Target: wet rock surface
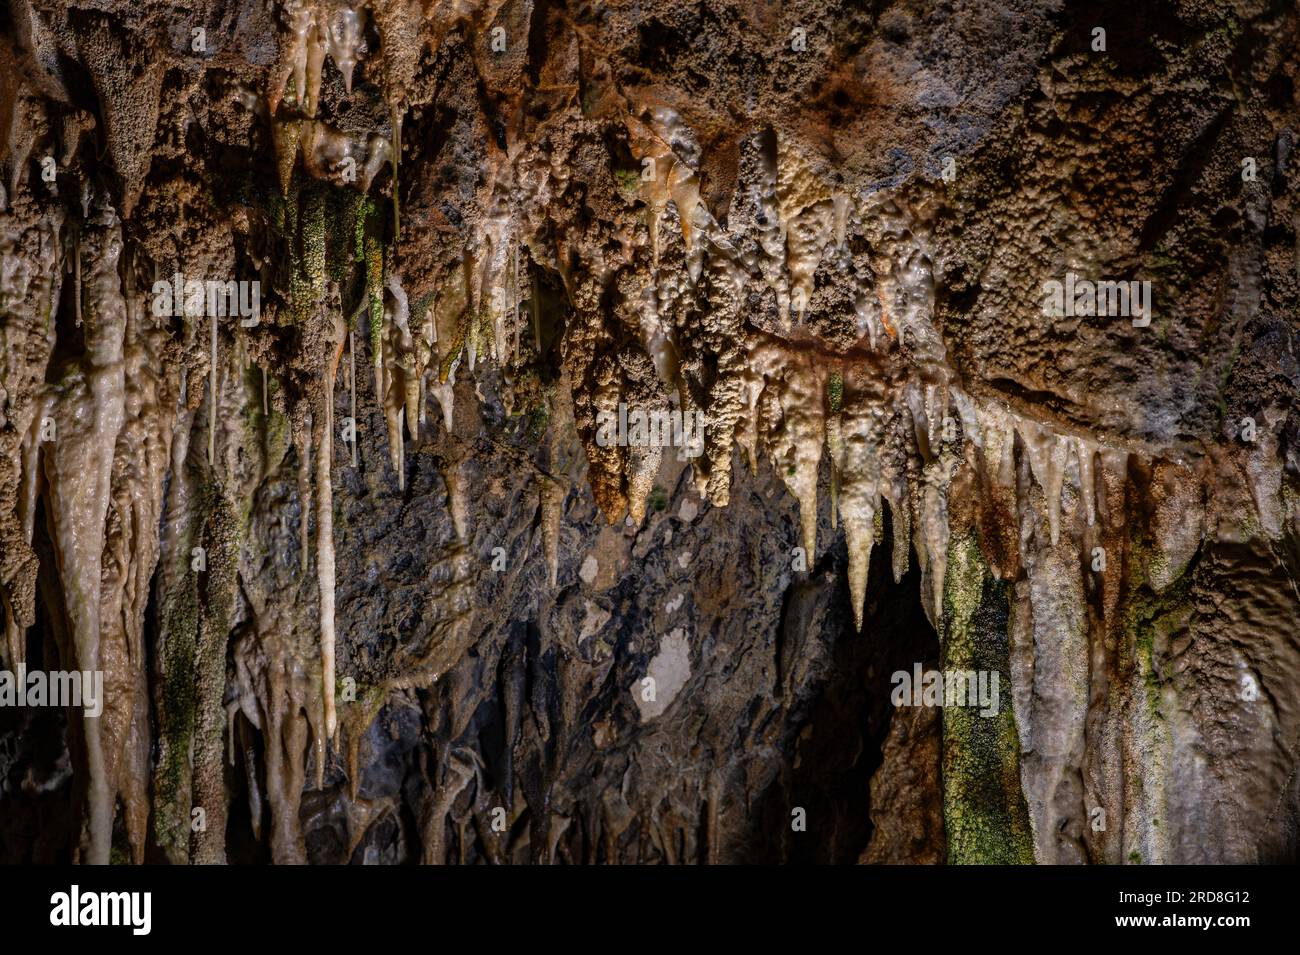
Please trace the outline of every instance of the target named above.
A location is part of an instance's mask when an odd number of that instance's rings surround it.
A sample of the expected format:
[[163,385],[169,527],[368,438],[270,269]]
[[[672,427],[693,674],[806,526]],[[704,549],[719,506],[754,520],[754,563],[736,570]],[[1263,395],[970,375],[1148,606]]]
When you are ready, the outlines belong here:
[[[1296,10],[1286,4],[834,3],[469,3],[211,0],[190,5],[14,0],[0,18],[0,658],[6,671],[102,671],[104,708],[0,705],[0,860],[25,862],[524,863],[944,862],[1137,863],[1295,861],[1300,817],[1300,417]],[[935,671],[997,678],[996,707],[925,698],[920,678]],[[900,706],[898,673],[919,683]]]

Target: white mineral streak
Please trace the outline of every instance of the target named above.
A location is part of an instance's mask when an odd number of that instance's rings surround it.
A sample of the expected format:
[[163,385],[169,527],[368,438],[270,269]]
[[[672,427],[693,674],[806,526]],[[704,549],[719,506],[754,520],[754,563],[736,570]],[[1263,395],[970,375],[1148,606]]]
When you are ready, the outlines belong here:
[[464,351],[469,372],[474,373],[478,354],[479,316],[481,304],[478,297],[482,287],[475,279],[474,257],[471,250],[465,249],[463,260],[464,291],[466,306],[466,329]]
[[422,416],[420,402],[422,391],[421,383],[423,376],[418,363],[416,340],[409,323],[409,302],[396,276],[391,276],[388,286],[393,296],[394,305],[393,326],[398,334],[398,346],[395,350],[399,363],[402,388],[399,397],[404,403],[404,419],[413,437],[418,439],[419,435],[417,425]]
[[[321,120],[292,121],[298,135],[283,134],[276,147],[284,152],[277,158],[282,167],[291,170],[296,155],[301,155],[305,171],[313,177],[357,188],[363,193],[368,192],[375,177],[391,157],[391,147],[387,139],[373,135],[364,138],[336,129]],[[283,128],[287,123],[281,122],[276,125]]]
[[662,320],[658,308],[658,290],[655,275],[652,271],[642,292],[638,315],[642,334],[642,342],[653,363],[659,379],[670,390],[678,387],[679,362],[670,331]]
[[40,457],[40,446],[42,441],[43,421],[47,418],[50,406],[50,396],[42,394],[33,403],[33,413],[23,446],[21,497],[18,503],[26,542],[30,544],[33,538],[40,473],[39,465]]
[[[306,83],[304,95],[300,96],[299,104],[309,117],[315,117],[318,109],[323,68],[327,50],[327,36],[328,30],[323,17],[319,12],[311,19],[306,46]],[[295,65],[295,78],[299,72]]]
[[309,524],[312,501],[311,462],[312,440],[312,415],[307,413],[305,424],[299,426],[298,443],[299,458],[297,480],[301,503],[300,514],[299,533],[301,570],[305,575],[309,566]]
[[[443,354],[440,350],[442,342],[450,344],[456,341],[455,334],[442,334],[439,330],[439,322],[444,319],[452,320],[462,311],[468,308],[468,301],[461,298],[468,293],[459,283],[453,283],[444,295],[440,289],[425,321],[424,340],[426,344],[428,357],[424,373],[431,377],[433,383],[427,388],[437,399],[442,412],[445,428],[450,433],[453,423],[454,389],[460,352],[454,355]],[[448,362],[445,380],[441,369],[444,361]]]
[[1097,444],[1083,437],[1077,437],[1076,442],[1076,450],[1078,462],[1079,487],[1086,523],[1091,528],[1096,522],[1097,511],[1096,506],[1095,459],[1098,449]]
[[1011,414],[1005,407],[990,403],[977,403],[975,407],[979,424],[978,431],[983,441],[986,478],[991,485],[1009,489],[1015,487],[1015,466],[1014,449],[1016,426]]
[[354,468],[358,466],[357,404],[356,391],[356,365],[355,330],[348,329],[348,347],[349,365],[348,370],[349,388],[350,416],[352,423],[352,433],[350,444],[351,464]]
[[262,604],[265,595],[253,594],[255,629],[235,645],[235,697],[243,714],[265,739],[265,790],[271,817],[271,852],[276,864],[303,864],[307,858],[298,811],[306,779],[306,758],[310,748],[316,750],[318,778],[323,770],[325,724],[319,664],[313,658],[319,647],[300,645],[296,639],[298,608],[272,599]]
[[[332,472],[334,421],[334,388],[344,340],[344,331],[341,316],[336,315],[334,333],[324,372],[323,424],[321,430],[317,463],[317,570],[320,604],[320,647],[325,734],[328,739],[334,739],[337,724],[335,705],[335,558],[333,532]],[[323,771],[323,760],[317,767]]]
[[444,425],[447,431],[451,432],[453,424],[454,392],[454,371],[446,382],[436,383],[428,388],[437,400],[443,413]]
[[647,686],[639,681],[632,687],[633,698],[639,710],[643,722],[647,722],[663,714],[685,686],[691,676],[690,647],[686,633],[682,628],[675,628],[662,639],[658,652],[651,660],[645,676],[653,681],[653,694],[646,692]]
[[842,415],[837,412],[827,415],[825,423],[826,445],[830,471],[830,511],[831,527],[833,531],[838,529],[838,510],[840,475],[844,466],[844,440]]

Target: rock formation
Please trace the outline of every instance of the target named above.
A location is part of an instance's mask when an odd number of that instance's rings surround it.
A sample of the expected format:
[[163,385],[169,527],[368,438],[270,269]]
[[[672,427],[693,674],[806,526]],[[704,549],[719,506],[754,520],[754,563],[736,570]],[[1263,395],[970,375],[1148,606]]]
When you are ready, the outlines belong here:
[[[0,661],[7,670],[103,672],[103,709],[0,706],[0,852],[7,861],[220,863],[969,862],[1120,863],[1295,861],[1300,847],[1300,169],[1296,8],[1273,2],[1123,4],[993,0],[792,3],[544,0],[11,0],[0,34]],[[996,676],[1000,706],[896,705],[898,675],[937,670]]]

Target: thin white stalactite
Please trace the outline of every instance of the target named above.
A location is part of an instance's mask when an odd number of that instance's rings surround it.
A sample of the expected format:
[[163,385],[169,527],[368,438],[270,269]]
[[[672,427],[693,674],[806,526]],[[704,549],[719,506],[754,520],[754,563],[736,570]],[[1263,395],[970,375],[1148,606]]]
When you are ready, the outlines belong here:
[[350,328],[348,337],[349,351],[349,373],[350,411],[352,426],[350,445],[351,445],[351,463],[354,468],[358,466],[357,406],[356,393],[355,362],[355,331]]
[[516,359],[520,349],[520,309],[519,286],[519,248],[517,242],[514,247],[514,266],[512,284],[514,317],[513,330],[513,354]]
[[541,340],[539,306],[539,289],[536,275],[534,274],[532,278],[532,292],[531,309],[533,321],[533,327],[536,352],[539,357],[541,354]]
[[[335,706],[335,559],[333,533],[332,468],[333,453],[334,395],[338,365],[343,343],[340,334],[336,351],[332,350],[326,371],[324,419],[317,465],[317,570],[320,601],[320,640],[323,704],[327,739],[333,740],[338,722]],[[340,325],[336,325],[338,332],[342,331]]]
[[404,491],[405,461],[405,439],[404,435],[405,419],[405,406],[398,409],[396,430],[398,438],[398,475],[399,491]]
[[211,318],[210,388],[209,430],[208,437],[208,462],[210,466],[215,466],[215,438],[217,419],[217,359],[218,337],[217,318],[214,312]]

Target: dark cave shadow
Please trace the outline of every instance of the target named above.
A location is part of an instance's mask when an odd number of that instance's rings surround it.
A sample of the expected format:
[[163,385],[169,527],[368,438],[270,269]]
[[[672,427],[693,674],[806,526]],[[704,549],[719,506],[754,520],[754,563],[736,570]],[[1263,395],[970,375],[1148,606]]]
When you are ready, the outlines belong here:
[[[872,548],[862,632],[856,632],[847,580],[847,550],[842,533],[805,580],[792,584],[781,624],[782,640],[821,640],[827,658],[807,696],[792,705],[788,718],[783,773],[755,805],[746,862],[756,864],[856,864],[874,832],[869,815],[871,778],[882,763],[882,750],[894,709],[890,703],[891,674],[920,663],[928,667],[938,664],[940,642],[921,605],[919,560],[912,550],[906,575],[895,584],[892,566],[893,521],[886,507],[882,540]],[[821,634],[784,635],[791,616],[790,600],[825,600],[828,626]],[[794,832],[792,812],[797,807],[805,810],[806,831]]]

